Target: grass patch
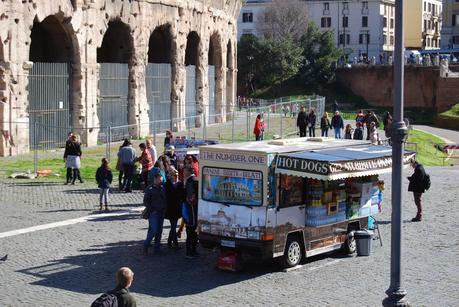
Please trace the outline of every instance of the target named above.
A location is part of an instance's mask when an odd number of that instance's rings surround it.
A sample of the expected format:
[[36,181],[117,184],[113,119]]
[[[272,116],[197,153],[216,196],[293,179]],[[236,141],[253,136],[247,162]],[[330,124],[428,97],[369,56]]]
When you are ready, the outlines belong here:
[[454,105],[453,104],[452,108],[444,112],[439,114],[440,116],[451,117],[449,118],[459,119],[459,103],[458,103]]
[[[417,160],[421,162],[423,165],[430,166],[443,166],[444,158],[447,156],[434,145],[444,143],[444,140],[436,136],[429,133],[414,129],[409,131],[409,135],[408,139],[409,145],[408,143],[406,147],[407,150],[417,150]],[[417,145],[410,144],[411,143],[415,143]]]

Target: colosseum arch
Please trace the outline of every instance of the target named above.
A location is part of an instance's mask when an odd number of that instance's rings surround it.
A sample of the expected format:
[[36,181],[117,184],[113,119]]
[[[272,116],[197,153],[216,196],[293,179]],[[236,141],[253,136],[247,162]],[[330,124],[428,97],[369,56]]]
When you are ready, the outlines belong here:
[[0,156],[4,156],[6,153],[6,149],[5,142],[7,141],[5,138],[9,130],[9,124],[5,122],[7,117],[5,108],[6,102],[7,104],[6,89],[5,71],[4,64],[3,42],[0,35]]
[[200,38],[197,32],[193,31],[188,34],[187,38],[187,42],[185,55],[186,77],[186,84],[185,107],[186,125],[188,128],[195,127],[196,123],[200,122],[198,118],[197,83],[197,67],[199,63],[199,50]]
[[75,115],[75,106],[79,104],[80,92],[80,62],[78,42],[69,18],[60,13],[48,16],[40,22],[35,16],[30,36],[31,40],[29,52],[29,59],[33,64],[29,76],[28,92],[29,134],[29,142],[32,148],[36,146],[45,149],[64,145],[67,133],[77,119]]
[[222,79],[222,61],[223,53],[222,55],[221,36],[217,33],[213,33],[210,38],[209,42],[208,57],[208,74],[209,96],[209,102],[207,107],[208,113],[208,121],[211,123],[220,122],[224,111],[222,107],[221,85]]
[[164,131],[172,128],[171,113],[172,115],[171,96],[172,79],[171,76],[171,60],[172,38],[171,28],[170,23],[156,27],[150,35],[148,49],[148,64],[146,68],[145,78],[146,86],[146,94],[149,107],[150,130],[154,133],[160,131]]
[[108,127],[117,127],[111,130],[111,135],[112,139],[120,139],[129,136],[129,112],[132,111],[129,105],[129,99],[130,89],[129,85],[130,71],[134,50],[133,39],[130,26],[124,23],[119,19],[114,19],[109,22],[100,47],[97,50],[97,62],[99,63],[98,98],[98,104],[97,113],[101,129],[99,132],[99,138],[104,140],[107,136],[108,131]]

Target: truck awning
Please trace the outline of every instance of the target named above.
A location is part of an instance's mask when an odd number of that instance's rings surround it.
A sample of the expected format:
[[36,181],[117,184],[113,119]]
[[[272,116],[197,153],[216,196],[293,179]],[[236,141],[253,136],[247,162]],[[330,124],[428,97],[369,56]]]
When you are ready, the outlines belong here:
[[[392,168],[392,148],[388,146],[376,145],[361,145],[357,146],[298,152],[283,154],[277,156],[275,173],[304,177],[322,180],[333,180],[374,175],[391,172]],[[405,151],[404,158],[404,166],[408,165],[415,157],[415,153],[411,152]]]

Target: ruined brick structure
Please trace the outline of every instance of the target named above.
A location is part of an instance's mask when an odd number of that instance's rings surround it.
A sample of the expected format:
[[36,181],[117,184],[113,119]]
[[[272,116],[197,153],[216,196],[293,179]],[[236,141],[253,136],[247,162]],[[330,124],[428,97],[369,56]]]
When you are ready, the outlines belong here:
[[[220,115],[215,121],[226,121],[225,114],[233,110],[236,85],[236,52],[237,18],[241,5],[239,0],[24,0],[2,0],[0,7],[0,156],[20,154],[29,150],[29,132],[26,128],[29,121],[28,83],[30,70],[35,62],[71,62],[71,73],[70,118],[72,128],[81,130],[82,141],[88,145],[94,145],[97,141],[99,121],[97,114],[98,96],[99,62],[123,62],[129,65],[128,124],[138,124],[131,128],[130,134],[134,136],[145,136],[151,133],[148,125],[141,125],[150,121],[145,85],[145,70],[150,57],[155,62],[170,63],[171,77],[170,110],[172,118],[184,118],[185,112],[186,64],[196,65],[196,114],[202,113],[207,104],[209,94],[207,73],[210,63],[215,66],[215,107]],[[172,128],[179,130],[184,128],[185,122],[177,121]]]

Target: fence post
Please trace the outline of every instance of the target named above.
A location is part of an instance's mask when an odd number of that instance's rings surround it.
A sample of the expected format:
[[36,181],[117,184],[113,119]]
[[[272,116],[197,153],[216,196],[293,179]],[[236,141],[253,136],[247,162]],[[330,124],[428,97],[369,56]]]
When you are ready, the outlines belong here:
[[233,107],[232,115],[233,113],[232,118],[232,143],[234,143],[234,136],[235,130],[234,132],[235,124],[235,111]]
[[280,137],[283,138],[283,114],[281,114],[280,119]]
[[268,106],[268,110],[267,123],[267,134],[269,134],[270,130],[270,118],[271,110],[271,106]]
[[34,168],[34,174],[37,174],[38,170],[38,160],[37,143],[37,126],[38,126],[36,121],[34,121],[34,130],[33,134],[34,142],[33,141],[34,147],[34,164],[33,162]]

